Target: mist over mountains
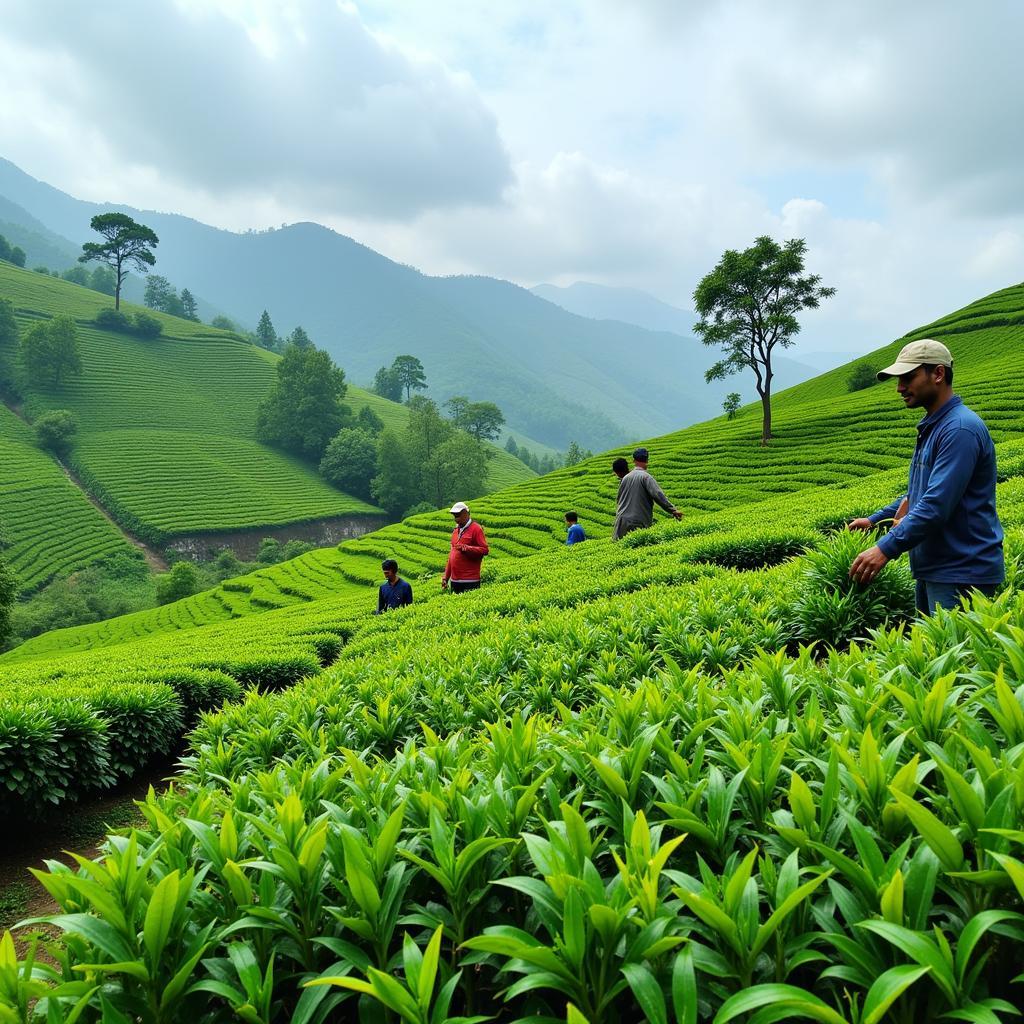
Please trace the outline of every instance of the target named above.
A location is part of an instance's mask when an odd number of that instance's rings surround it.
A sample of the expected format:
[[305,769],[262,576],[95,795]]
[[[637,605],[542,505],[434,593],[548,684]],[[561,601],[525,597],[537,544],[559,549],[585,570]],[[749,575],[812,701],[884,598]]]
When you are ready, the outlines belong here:
[[[160,238],[155,271],[243,323],[253,325],[265,307],[281,334],[300,323],[356,383],[369,383],[377,369],[402,352],[417,355],[425,365],[432,397],[442,401],[455,394],[494,401],[503,409],[510,427],[561,449],[573,439],[595,450],[674,429],[718,414],[724,394],[737,389],[747,401],[753,398],[752,380],[741,377],[706,385],[702,373],[715,356],[688,333],[694,317],[640,292],[581,284],[565,290],[542,285],[532,291],[495,278],[471,276],[433,277],[393,261],[354,240],[318,224],[298,223],[267,231],[238,233],[218,229],[184,216],[79,200],[27,175],[9,161],[0,159],[0,222],[14,226],[29,242],[29,265],[42,260],[57,269],[71,264],[90,233],[89,221],[96,213],[119,210],[152,227]],[[780,389],[814,375],[811,368],[780,358],[775,386]]]

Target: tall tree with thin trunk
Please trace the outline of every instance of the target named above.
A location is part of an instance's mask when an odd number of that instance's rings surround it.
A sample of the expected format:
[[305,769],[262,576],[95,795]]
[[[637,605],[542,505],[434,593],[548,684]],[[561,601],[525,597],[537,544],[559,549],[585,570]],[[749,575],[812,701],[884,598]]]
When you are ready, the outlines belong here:
[[119,309],[120,292],[125,279],[132,268],[143,274],[156,263],[152,250],[160,243],[157,235],[147,226],[138,223],[123,213],[108,213],[94,216],[89,225],[105,239],[102,243],[85,242],[79,261],[85,263],[95,260],[110,267],[114,273],[116,281],[114,293],[115,309]]
[[398,355],[393,362],[392,369],[401,387],[405,389],[406,395],[406,402],[409,403],[411,396],[411,389],[424,390],[427,386],[424,368],[419,359],[411,355]]
[[741,252],[726,250],[715,269],[701,280],[694,292],[695,307],[700,318],[694,329],[706,345],[721,347],[725,356],[706,371],[705,381],[720,380],[749,367],[754,372],[757,393],[761,399],[763,416],[761,445],[766,445],[772,436],[771,387],[773,376],[772,358],[775,348],[790,348],[801,328],[796,315],[803,310],[817,308],[822,300],[835,294],[835,288],[821,286],[819,275],[803,275],[806,244],[803,239],[792,239],[780,245],[768,236],[760,236],[751,247]]

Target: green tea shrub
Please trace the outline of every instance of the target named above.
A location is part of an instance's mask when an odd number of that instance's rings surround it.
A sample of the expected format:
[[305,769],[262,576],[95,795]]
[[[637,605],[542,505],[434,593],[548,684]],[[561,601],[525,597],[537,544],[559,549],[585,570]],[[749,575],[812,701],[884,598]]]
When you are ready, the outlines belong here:
[[94,322],[100,329],[115,331],[121,333],[132,333],[132,321],[128,315],[120,311],[108,307],[100,310],[95,315]]
[[151,339],[161,336],[163,329],[163,325],[159,319],[149,314],[141,312],[136,312],[132,318],[132,332],[139,337],[146,339]]
[[915,612],[914,584],[905,559],[888,562],[871,584],[862,585],[849,578],[849,567],[858,554],[875,543],[873,538],[866,539],[860,534],[844,531],[822,543],[817,550],[808,550],[802,560],[802,570],[795,589],[791,614],[802,642],[842,648],[854,640],[866,637],[870,630],[911,618]]
[[166,684],[172,688],[181,702],[184,728],[192,728],[201,713],[218,709],[227,701],[236,701],[242,698],[242,686],[235,678],[220,671],[180,667],[145,673],[140,677],[140,681]]

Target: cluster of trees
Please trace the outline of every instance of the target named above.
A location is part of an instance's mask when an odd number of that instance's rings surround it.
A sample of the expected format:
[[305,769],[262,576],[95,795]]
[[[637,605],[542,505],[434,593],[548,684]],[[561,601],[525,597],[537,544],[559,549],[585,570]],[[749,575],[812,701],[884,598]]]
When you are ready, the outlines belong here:
[[455,500],[473,497],[485,491],[489,458],[494,452],[485,443],[443,415],[435,402],[418,394],[409,400],[409,421],[404,430],[384,430],[377,439],[375,469],[369,488],[373,499],[393,515],[404,516],[445,506]]
[[199,322],[196,300],[188,288],[183,288],[180,295],[172,284],[162,275],[148,275],[144,295],[144,304],[150,308],[172,315]]
[[405,401],[410,402],[412,390],[425,390],[427,386],[425,371],[423,365],[419,359],[411,355],[397,355],[390,367],[380,367],[376,373],[372,389],[377,394],[392,401],[401,402],[404,393]]
[[163,326],[158,319],[148,314],[140,312],[128,315],[119,310],[115,310],[107,308],[99,311],[94,319],[95,324],[103,329],[133,335],[147,339],[152,339],[158,337],[162,334]]
[[211,322],[213,326],[239,333],[248,338],[251,343],[272,352],[282,353],[291,345],[304,350],[315,348],[314,344],[302,326],[297,326],[287,335],[279,335],[267,310],[263,309],[254,332],[243,331],[226,317],[218,316]]
[[59,316],[32,324],[22,336],[15,318],[13,304],[10,300],[0,299],[0,393],[16,398],[21,395],[21,382],[27,380],[42,388],[56,389],[71,376],[80,373],[82,368],[76,324],[70,316]]
[[26,261],[26,253],[22,248],[16,245],[12,245],[3,235],[0,235],[0,261],[10,262],[16,266],[24,268]]
[[[108,266],[101,264],[90,269],[80,265],[67,269],[62,272],[52,271],[52,276],[71,282],[112,297],[115,293],[116,281],[114,273]],[[44,274],[48,272],[46,267],[35,267],[36,271]]]
[[[409,395],[409,422],[404,430],[385,430],[383,422],[367,407],[356,415],[344,401],[347,391],[344,371],[308,340],[286,343],[273,388],[257,409],[256,431],[258,439],[316,463],[324,479],[345,492],[379,504],[395,515],[440,507],[456,497],[476,496],[485,490],[488,459],[493,452],[485,442],[498,436],[505,417],[492,402],[473,403],[460,395],[448,402],[450,417],[445,417],[435,402],[421,395]],[[418,387],[411,373],[404,376],[402,387],[412,390]],[[419,375],[425,381],[422,365],[413,357],[407,357],[419,367]]]
[[564,456],[548,455],[539,456],[524,445],[519,445],[511,435],[505,442],[505,450],[521,461],[540,475],[546,474],[564,466],[573,466],[593,456],[593,452],[580,446],[576,441],[571,441]]

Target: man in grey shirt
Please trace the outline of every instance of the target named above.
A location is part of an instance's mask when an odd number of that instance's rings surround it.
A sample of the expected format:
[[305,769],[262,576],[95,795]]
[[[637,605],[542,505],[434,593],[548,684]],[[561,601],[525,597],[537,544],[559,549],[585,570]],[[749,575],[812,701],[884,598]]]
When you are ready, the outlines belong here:
[[668,499],[654,478],[647,470],[649,454],[646,448],[638,448],[633,453],[634,469],[621,477],[617,499],[616,517],[613,532],[613,540],[618,540],[635,530],[652,526],[653,520],[653,506],[655,502],[678,521],[683,515]]

